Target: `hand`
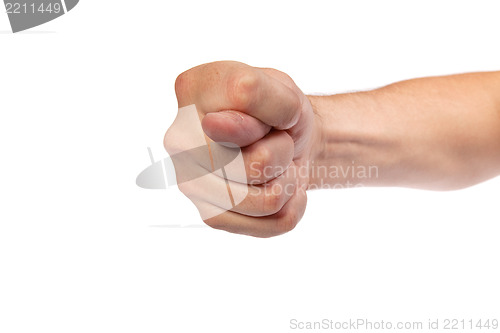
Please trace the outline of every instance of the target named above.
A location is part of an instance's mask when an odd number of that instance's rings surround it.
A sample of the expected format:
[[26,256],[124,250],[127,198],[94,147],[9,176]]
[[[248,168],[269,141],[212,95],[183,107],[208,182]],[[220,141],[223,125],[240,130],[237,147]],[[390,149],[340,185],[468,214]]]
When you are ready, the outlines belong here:
[[[194,105],[201,122],[201,128],[208,138],[207,142],[233,143],[241,148],[245,175],[228,172],[211,173],[204,180],[179,182],[179,188],[197,207],[206,224],[214,228],[259,237],[270,237],[291,231],[304,214],[307,199],[305,191],[309,183],[308,165],[313,153],[314,142],[318,142],[315,117],[310,101],[287,75],[274,69],[258,68],[235,62],[217,62],[198,66],[183,73],[177,78],[175,86],[179,107],[178,118],[166,133],[164,144],[170,155],[192,148],[187,146],[196,134],[194,129],[188,130],[178,124],[192,124],[197,121],[186,120],[189,107]],[[174,160],[178,181],[181,173],[194,172],[199,169],[214,171],[214,157],[207,158],[192,153],[187,159]],[[233,196],[242,193],[247,194],[235,205],[227,206],[222,201],[229,189]]]

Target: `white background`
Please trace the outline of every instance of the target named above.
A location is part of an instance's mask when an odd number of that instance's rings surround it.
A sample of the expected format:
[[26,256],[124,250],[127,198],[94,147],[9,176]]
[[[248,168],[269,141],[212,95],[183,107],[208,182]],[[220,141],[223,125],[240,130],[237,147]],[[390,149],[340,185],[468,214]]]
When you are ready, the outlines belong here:
[[306,93],[332,93],[373,88],[399,80],[416,77],[500,68],[500,7],[497,1],[300,1],[175,1],[82,0],[73,12],[23,34],[10,34],[7,16],[0,12],[0,333],[29,332],[288,332],[290,318],[306,321],[366,318],[371,320],[484,319],[500,316],[500,238],[499,178],[462,191],[442,193],[402,189],[364,189],[309,193],[309,204],[303,220],[293,232],[267,241],[203,228],[171,228],[164,225],[200,223],[196,209],[177,189],[149,191],[136,188],[135,176],[150,163],[146,148],[150,145],[158,158],[162,158],[162,137],[178,110],[172,84],[179,73],[198,64],[218,60],[237,60],[257,66],[275,67],[290,74]]

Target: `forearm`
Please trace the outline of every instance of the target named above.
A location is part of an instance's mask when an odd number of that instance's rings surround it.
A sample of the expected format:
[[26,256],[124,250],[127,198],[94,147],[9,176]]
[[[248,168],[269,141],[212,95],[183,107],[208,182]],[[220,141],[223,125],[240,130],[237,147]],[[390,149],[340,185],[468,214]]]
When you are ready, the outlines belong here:
[[329,96],[309,96],[315,111],[319,138],[310,163],[310,187],[338,187],[359,185],[370,186],[400,186],[440,190],[453,189],[469,186],[500,174],[500,72],[493,72],[418,79],[396,83],[373,91]]

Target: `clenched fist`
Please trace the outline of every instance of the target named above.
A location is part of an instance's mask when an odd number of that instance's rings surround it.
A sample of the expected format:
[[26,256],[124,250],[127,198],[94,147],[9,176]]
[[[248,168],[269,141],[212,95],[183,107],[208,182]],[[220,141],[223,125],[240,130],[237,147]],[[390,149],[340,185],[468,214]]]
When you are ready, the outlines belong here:
[[[195,204],[206,224],[214,228],[236,233],[262,237],[270,237],[290,231],[294,228],[303,215],[306,205],[306,190],[309,184],[308,166],[316,140],[316,120],[311,103],[288,75],[273,69],[252,67],[238,62],[217,62],[199,66],[182,73],[176,80],[175,88],[179,106],[179,113],[175,121],[166,133],[164,143],[167,150],[171,156],[183,156],[173,159],[180,190]],[[209,148],[203,151],[192,148],[203,145]],[[195,180],[193,175],[204,175]],[[189,150],[191,154],[178,154]]]

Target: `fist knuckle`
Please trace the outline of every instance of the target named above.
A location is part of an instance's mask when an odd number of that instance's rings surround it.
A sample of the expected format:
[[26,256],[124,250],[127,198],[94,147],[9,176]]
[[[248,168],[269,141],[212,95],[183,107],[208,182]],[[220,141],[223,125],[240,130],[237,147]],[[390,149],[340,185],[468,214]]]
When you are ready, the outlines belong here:
[[260,147],[254,154],[253,158],[252,159],[254,166],[256,166],[258,170],[259,170],[261,175],[265,174],[267,168],[270,164],[272,159],[272,153],[268,147]]
[[282,214],[280,214],[280,215],[276,221],[276,225],[277,229],[280,233],[284,233],[292,231],[297,225],[300,219],[300,217],[296,209],[292,208],[287,210]]
[[270,215],[274,214],[280,211],[283,206],[284,202],[284,194],[282,190],[281,192],[281,187],[277,186],[266,187],[263,198],[264,201],[263,204],[263,208],[264,212]]
[[259,84],[259,74],[254,71],[253,69],[238,69],[231,73],[230,78],[228,81],[228,94],[230,101],[236,110],[237,109],[242,110],[247,108],[251,105],[252,101],[256,94],[257,89]]
[[265,181],[275,177],[276,169],[273,163],[274,159],[273,156],[273,152],[269,146],[265,145],[262,145],[257,148],[251,151],[250,156],[251,164],[250,173],[251,177],[257,179]]

